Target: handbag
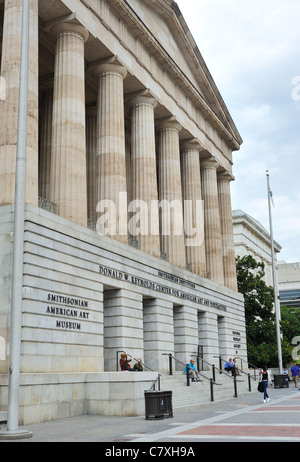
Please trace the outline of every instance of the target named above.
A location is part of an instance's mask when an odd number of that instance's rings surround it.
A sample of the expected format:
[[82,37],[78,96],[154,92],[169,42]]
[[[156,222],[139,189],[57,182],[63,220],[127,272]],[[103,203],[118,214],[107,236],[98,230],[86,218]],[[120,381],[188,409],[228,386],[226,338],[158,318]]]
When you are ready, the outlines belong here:
[[262,393],[264,392],[264,387],[262,382],[261,380],[258,384],[257,390]]

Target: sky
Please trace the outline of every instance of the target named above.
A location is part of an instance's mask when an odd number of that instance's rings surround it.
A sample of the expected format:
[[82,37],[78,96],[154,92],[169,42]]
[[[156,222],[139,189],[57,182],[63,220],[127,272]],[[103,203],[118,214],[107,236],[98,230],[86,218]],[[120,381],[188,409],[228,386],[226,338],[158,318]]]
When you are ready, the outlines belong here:
[[270,232],[269,219],[266,171],[268,171],[274,204],[271,208],[274,240],[283,248],[277,257],[279,261],[300,262],[300,84],[300,0],[253,0],[246,2],[239,0],[176,0],[178,5],[243,140],[242,149],[233,153],[235,181],[231,183],[232,205],[233,210],[240,209],[260,222]]

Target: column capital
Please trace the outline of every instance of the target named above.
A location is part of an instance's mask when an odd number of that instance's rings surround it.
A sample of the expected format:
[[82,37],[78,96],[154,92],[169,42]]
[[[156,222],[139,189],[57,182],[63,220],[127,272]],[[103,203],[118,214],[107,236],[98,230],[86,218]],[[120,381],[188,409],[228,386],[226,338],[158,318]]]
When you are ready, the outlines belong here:
[[204,150],[204,148],[200,141],[196,138],[190,138],[192,139],[187,139],[182,141],[181,145],[181,149],[184,151],[191,150],[198,151],[199,153]]
[[145,93],[147,92],[141,91],[143,92],[138,93],[132,97],[128,100],[128,103],[131,108],[140,105],[146,105],[150,106],[154,109],[155,108],[157,104],[157,100],[150,94],[150,92]]
[[219,166],[219,164],[214,157],[210,157],[210,158],[201,159],[201,169],[210,168],[217,169]]
[[222,181],[226,181],[230,182],[235,180],[235,177],[233,175],[226,171],[222,171],[217,173],[218,177],[217,175],[218,180]]
[[127,75],[127,70],[124,65],[120,62],[116,56],[109,58],[98,62],[93,65],[92,64],[93,72],[98,77],[104,74],[107,74],[112,73],[119,74],[124,80]]
[[53,26],[50,31],[50,36],[51,36],[56,39],[60,36],[62,35],[71,34],[77,35],[82,39],[84,43],[88,40],[89,36],[89,33],[85,27],[79,24],[70,22],[63,22]]
[[159,131],[161,131],[167,129],[172,129],[177,131],[180,132],[182,128],[183,127],[179,124],[174,116],[173,116],[166,118],[157,120],[157,125],[156,125]]

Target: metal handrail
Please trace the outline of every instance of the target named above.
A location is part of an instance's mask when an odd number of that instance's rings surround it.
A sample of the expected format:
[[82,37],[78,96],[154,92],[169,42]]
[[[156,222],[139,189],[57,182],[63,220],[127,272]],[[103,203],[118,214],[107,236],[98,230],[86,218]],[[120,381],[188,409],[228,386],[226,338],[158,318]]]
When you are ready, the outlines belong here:
[[[222,356],[214,356],[219,358],[219,362],[220,368],[219,370],[221,374],[223,373],[228,376],[232,378],[234,380],[235,398],[237,394],[236,389],[236,381],[241,382],[244,380],[238,380],[236,379],[236,375],[232,376],[226,372],[225,372],[221,369],[222,367],[222,360],[225,364],[227,362],[220,357]],[[251,391],[251,378],[252,378],[249,372],[248,374],[242,370],[240,370],[237,368],[239,371],[248,376],[248,388],[250,393]],[[256,380],[256,378],[253,379]]]
[[[257,370],[260,368],[254,365],[249,362],[248,361],[248,365],[249,365],[253,368],[254,372],[254,377],[251,376],[251,374],[249,374],[252,379],[256,381],[256,370]],[[241,360],[241,364],[243,368],[243,361],[246,361],[242,358],[237,356],[236,358],[240,359]],[[243,373],[248,375],[248,373],[244,372],[242,368],[241,371],[242,373],[243,371]]]
[[[124,353],[129,356],[137,362],[139,361],[134,357],[134,356],[130,354],[125,351],[121,350],[118,350],[117,353],[117,371],[119,367],[119,363],[118,354],[120,353]],[[141,361],[139,362],[145,367],[153,372],[155,372],[155,371]]]
[[[229,377],[229,378],[234,380],[234,376],[232,376],[226,372],[224,371],[220,368],[219,368],[213,364],[210,363],[202,358],[201,359],[201,360],[214,369],[217,369],[218,370],[220,374],[224,374],[224,375]],[[237,380],[238,382],[242,382],[242,380]]]
[[155,385],[157,381],[158,383],[158,391],[160,391],[160,379],[161,375],[159,373],[157,377],[148,391],[155,391]]
[[[119,353],[124,353],[129,356],[134,360],[137,362],[139,361],[133,356],[125,351],[121,350],[119,350],[116,352],[117,364],[117,372],[119,369],[119,357],[118,359]],[[155,385],[157,381],[158,383],[158,389],[160,392],[160,380],[161,374],[158,373],[158,375],[149,391],[154,390],[155,390]],[[140,360],[140,364],[142,364],[142,366],[147,368],[148,369],[153,372],[157,372],[145,364],[141,361]]]
[[[226,361],[222,358],[220,357],[222,356],[213,356],[219,358],[219,362],[221,367],[220,368],[220,369],[218,368],[221,374],[222,373],[223,373],[230,376],[231,377],[227,372],[225,372],[221,369],[222,365],[221,365],[223,360],[224,363],[228,362]],[[256,374],[253,378],[251,375],[251,374],[246,372],[241,369],[237,368],[237,369],[245,375],[250,376],[250,378],[256,381]],[[242,358],[236,357],[237,358],[241,359]]]
[[[175,361],[176,361],[185,367],[186,367],[194,371],[196,370],[192,368],[183,362],[174,357],[172,354],[168,353],[162,353],[162,355],[166,355],[173,359]],[[203,376],[206,380],[210,381],[211,379],[206,376],[197,370],[196,369],[197,374],[199,374],[202,378]],[[217,385],[221,385],[219,384],[214,381],[214,383]],[[170,375],[172,375],[171,373]]]
[[[176,358],[170,353],[162,353],[162,355],[170,356],[169,357],[169,375],[172,375],[172,358],[175,362],[176,361],[189,369],[194,370],[194,371],[196,370],[187,365],[189,364],[185,364],[181,361]],[[211,401],[214,401],[213,385],[221,385],[211,378],[211,379],[206,376],[197,370],[196,372],[202,377],[203,377],[210,382]],[[190,380],[188,372],[186,375],[187,377],[187,386],[190,386]]]

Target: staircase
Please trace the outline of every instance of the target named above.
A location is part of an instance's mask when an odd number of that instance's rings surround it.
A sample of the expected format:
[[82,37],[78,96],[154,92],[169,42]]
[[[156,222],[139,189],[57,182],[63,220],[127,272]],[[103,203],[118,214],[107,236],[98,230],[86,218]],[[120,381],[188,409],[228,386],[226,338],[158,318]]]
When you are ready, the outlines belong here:
[[[162,374],[161,379],[161,391],[172,391],[172,399],[173,409],[187,408],[188,407],[211,402],[211,395],[210,382],[201,376],[201,382],[194,382],[190,381],[190,385],[188,388],[187,384],[186,375],[181,372],[173,372],[172,377],[166,373]],[[214,401],[230,399],[234,397],[234,380],[224,374],[220,374],[216,372],[216,381],[218,385],[213,385],[213,391]],[[248,389],[248,377],[243,374],[237,377],[237,396],[248,394],[250,393]],[[251,392],[257,391],[257,382],[251,380]],[[211,371],[204,371],[203,374],[210,379],[212,376]]]

